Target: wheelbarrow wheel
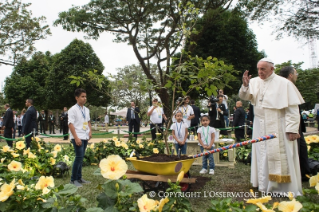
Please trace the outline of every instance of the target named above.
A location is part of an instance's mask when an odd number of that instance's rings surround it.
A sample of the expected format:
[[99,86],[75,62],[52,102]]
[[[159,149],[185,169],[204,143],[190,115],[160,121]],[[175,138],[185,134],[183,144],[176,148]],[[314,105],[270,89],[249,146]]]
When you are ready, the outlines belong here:
[[[188,192],[190,190],[191,184],[187,183],[180,183],[181,191],[184,192]],[[191,178],[189,171],[188,172],[184,174],[184,178]]]

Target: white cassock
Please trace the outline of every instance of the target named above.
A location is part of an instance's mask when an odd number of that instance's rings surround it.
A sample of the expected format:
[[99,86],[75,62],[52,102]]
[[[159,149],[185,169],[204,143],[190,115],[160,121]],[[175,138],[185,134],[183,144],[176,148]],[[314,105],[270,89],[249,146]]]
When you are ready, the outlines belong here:
[[275,133],[277,138],[260,142],[252,145],[251,181],[253,187],[258,187],[258,191],[265,192],[277,193],[292,192],[296,196],[302,195],[302,189],[299,160],[298,153],[297,140],[290,141],[285,132],[298,133],[300,121],[300,117],[298,105],[304,103],[304,101],[295,85],[288,80],[273,73],[268,79],[263,80],[258,77],[251,79],[249,83],[249,87],[242,86],[239,91],[239,97],[244,100],[250,101],[254,108],[253,138]]

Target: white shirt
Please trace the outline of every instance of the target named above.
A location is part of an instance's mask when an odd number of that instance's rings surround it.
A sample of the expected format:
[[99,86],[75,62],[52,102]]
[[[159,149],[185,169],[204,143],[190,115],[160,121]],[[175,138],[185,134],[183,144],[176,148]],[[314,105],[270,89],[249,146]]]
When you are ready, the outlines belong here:
[[[160,107],[156,107],[158,108],[155,108],[150,116],[150,120],[152,123],[153,124],[161,124],[162,122],[164,112],[162,108]],[[149,113],[152,110],[153,106],[151,106],[148,110]]]
[[[90,129],[88,125],[89,120],[90,122],[90,113],[88,108],[84,106],[83,105],[83,109],[77,104],[73,105],[68,111],[68,126],[71,122],[72,123],[75,129],[75,131],[79,139],[83,140],[87,140],[89,139],[89,135]],[[69,130],[70,135],[70,139],[74,139],[74,137],[70,131]],[[85,128],[84,123],[87,123],[86,127]]]
[[228,98],[228,96],[226,95],[224,95],[223,102],[222,102],[225,106],[226,111],[228,108],[227,102]]
[[[188,125],[186,123],[182,122],[178,123],[178,122],[172,124],[171,129],[174,130],[175,135],[178,139],[179,141],[183,141],[185,138],[185,129],[189,128],[188,127]],[[174,138],[174,143],[176,144],[178,143]],[[186,141],[187,143],[187,138]]]
[[194,113],[193,108],[189,105],[188,104],[186,108],[183,104],[182,106],[179,107],[179,112],[180,110],[183,114],[183,122],[187,124],[189,128],[191,125],[191,120],[188,120],[188,117],[192,115],[194,115]]
[[[208,145],[209,146],[211,142],[211,137],[212,133],[216,134],[215,128],[209,126],[205,127],[203,126],[198,128],[197,133],[200,134],[201,138],[202,141],[204,145]],[[201,146],[200,142],[199,141],[198,145]],[[210,129],[207,129],[208,128]]]
[[109,119],[108,115],[105,115],[105,118],[104,123],[109,123]]

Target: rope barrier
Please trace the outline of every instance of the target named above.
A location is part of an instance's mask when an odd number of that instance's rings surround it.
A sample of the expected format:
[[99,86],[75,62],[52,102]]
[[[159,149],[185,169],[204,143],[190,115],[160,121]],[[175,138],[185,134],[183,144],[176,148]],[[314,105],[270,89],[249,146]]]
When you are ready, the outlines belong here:
[[239,143],[233,144],[218,148],[205,152],[195,155],[193,155],[193,158],[203,157],[201,156],[212,154],[217,152],[221,152],[225,150],[226,150],[243,146],[245,146],[252,143],[256,143],[261,141],[268,140],[275,138],[276,138],[276,135],[274,134],[269,134],[271,135],[266,135],[261,137],[250,140],[244,141]]
[[[50,135],[42,133],[38,133],[41,135],[48,137],[62,137],[67,136],[70,134],[58,135]],[[99,133],[92,133],[92,135],[103,135],[110,134],[115,131],[109,131],[111,132]]]
[[143,134],[149,132],[154,129],[155,129],[155,127],[151,129],[146,131],[140,132],[136,132],[124,131],[123,129],[123,132],[126,132],[130,134]]
[[[13,139],[7,138],[0,136],[0,139],[3,139],[9,141],[17,141],[23,139],[23,137],[18,139]],[[32,133],[29,134],[24,136],[24,138],[28,137],[32,135]]]

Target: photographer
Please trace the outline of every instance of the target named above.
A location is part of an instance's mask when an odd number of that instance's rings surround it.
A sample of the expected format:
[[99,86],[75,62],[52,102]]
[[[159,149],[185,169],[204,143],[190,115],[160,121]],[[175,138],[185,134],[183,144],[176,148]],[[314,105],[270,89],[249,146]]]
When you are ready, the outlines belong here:
[[[134,133],[138,133],[140,128],[140,120],[139,115],[140,111],[137,105],[136,107],[135,104],[132,100],[131,105],[132,106],[128,108],[126,118],[127,122],[129,126],[129,132],[133,132],[133,128],[134,129]],[[137,140],[137,134],[134,134],[134,136]]]
[[218,94],[219,92],[219,95],[223,96],[223,102],[221,102],[225,105],[226,111],[226,115],[224,115],[225,125],[227,127],[229,127],[229,120],[228,113],[229,113],[227,101],[228,100],[228,96],[226,94],[225,96],[222,89],[219,89]]
[[[187,96],[186,96],[183,101],[182,103],[176,111],[181,111],[183,115],[183,122],[187,124],[188,127],[192,126],[191,125],[191,119],[193,119],[195,117],[193,109],[189,104],[190,98]],[[176,103],[179,105],[182,99],[183,98],[179,97]],[[175,122],[173,118],[173,121],[175,124],[176,120]],[[175,115],[175,110],[174,113]]]
[[[224,98],[222,95],[218,95],[217,98],[217,99],[212,96],[210,99],[208,104],[210,121],[210,126],[218,129],[219,128],[225,128],[224,116],[228,114],[227,113],[225,105],[222,103]],[[221,129],[220,134],[227,135],[227,131],[226,130],[222,130]]]
[[[156,130],[155,126],[157,125],[160,133],[162,133],[162,129],[161,131],[163,119],[163,117],[166,121],[166,117],[164,113],[163,108],[159,106],[158,99],[156,98],[154,98],[152,102],[153,105],[148,109],[148,111],[147,115],[150,116],[150,120],[151,122],[150,127],[152,130],[151,131],[152,136],[152,140],[155,140],[156,138]],[[155,128],[153,129],[151,128]]]

